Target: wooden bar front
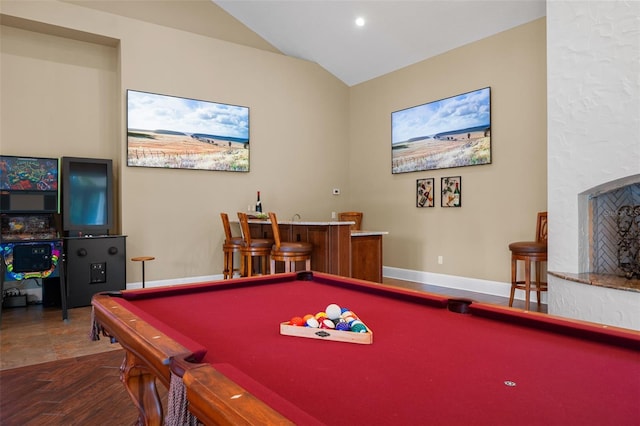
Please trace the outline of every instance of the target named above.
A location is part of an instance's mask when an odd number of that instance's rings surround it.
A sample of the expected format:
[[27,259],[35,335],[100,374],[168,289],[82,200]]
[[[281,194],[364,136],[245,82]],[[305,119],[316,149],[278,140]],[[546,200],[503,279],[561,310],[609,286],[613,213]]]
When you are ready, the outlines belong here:
[[[329,273],[346,277],[351,277],[352,264],[351,259],[351,239],[350,222],[279,222],[278,224],[282,240],[293,242],[310,242],[313,246],[311,258],[311,268],[315,271]],[[252,238],[273,238],[273,234],[270,221],[262,220],[250,220],[249,224]]]
[[376,282],[381,283],[383,278],[382,269],[383,254],[382,247],[382,236],[387,233],[380,232],[352,231],[351,236],[351,245],[352,273],[351,277]]

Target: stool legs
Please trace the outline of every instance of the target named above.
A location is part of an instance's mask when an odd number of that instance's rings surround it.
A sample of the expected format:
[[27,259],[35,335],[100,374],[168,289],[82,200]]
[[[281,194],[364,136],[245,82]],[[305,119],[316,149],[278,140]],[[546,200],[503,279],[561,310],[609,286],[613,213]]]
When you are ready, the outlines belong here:
[[[535,262],[535,271],[536,275],[535,280],[535,287],[537,298],[537,306],[539,311],[541,304],[541,292],[546,290],[546,284],[541,281],[541,261],[532,260],[531,258],[527,257],[518,259],[514,256],[511,260],[511,285],[509,302],[509,306],[512,307],[514,302],[515,290],[520,289],[525,291],[525,309],[530,311],[530,293],[532,289],[531,269],[531,262]],[[517,260],[523,260],[525,268],[524,273],[524,281],[517,281]]]
[[528,310],[530,309],[530,300],[531,278],[531,262],[529,259],[525,260],[525,309]]
[[145,261],[142,261],[142,288],[145,288]]
[[[223,252],[224,256],[223,263],[223,279],[232,279],[234,275],[234,272],[238,269],[234,269],[234,253],[238,252],[238,250],[232,246],[230,247],[223,247]],[[242,271],[240,271],[241,277],[242,275]]]
[[[245,277],[254,276],[253,270],[254,266],[253,257],[252,255],[248,255],[242,254],[241,259],[240,272],[241,276]],[[257,255],[260,259],[259,258],[260,263],[257,265],[261,268],[259,274],[265,275],[269,273],[269,263],[267,259],[267,255]]]
[[511,263],[511,287],[510,292],[509,307],[512,307],[513,305],[515,295],[515,291],[517,286],[517,259],[513,257],[512,256]]

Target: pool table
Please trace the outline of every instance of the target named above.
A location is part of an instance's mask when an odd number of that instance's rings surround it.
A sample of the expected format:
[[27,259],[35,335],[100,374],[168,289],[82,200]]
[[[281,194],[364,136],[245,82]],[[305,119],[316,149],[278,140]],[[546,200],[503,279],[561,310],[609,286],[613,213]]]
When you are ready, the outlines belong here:
[[[140,412],[140,424],[160,425],[165,420],[181,423],[186,408],[204,424],[345,424],[349,425],[468,424],[593,424],[640,425],[640,332],[571,320],[522,310],[457,299],[316,272],[304,272],[98,294],[93,299],[94,329],[118,341],[125,349],[121,378]],[[372,344],[362,344],[280,335],[280,324],[295,316],[322,311],[331,302],[353,310],[374,334]],[[168,407],[164,413],[156,389],[156,379],[169,388]]]

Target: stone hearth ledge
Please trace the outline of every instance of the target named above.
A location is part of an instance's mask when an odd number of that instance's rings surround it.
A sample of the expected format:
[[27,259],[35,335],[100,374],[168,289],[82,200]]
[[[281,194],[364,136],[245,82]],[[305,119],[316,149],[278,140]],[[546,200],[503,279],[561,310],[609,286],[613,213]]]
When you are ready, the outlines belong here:
[[549,274],[562,279],[579,283],[584,284],[621,290],[625,291],[640,292],[640,279],[630,279],[610,274],[582,273],[576,273],[556,272],[548,271]]

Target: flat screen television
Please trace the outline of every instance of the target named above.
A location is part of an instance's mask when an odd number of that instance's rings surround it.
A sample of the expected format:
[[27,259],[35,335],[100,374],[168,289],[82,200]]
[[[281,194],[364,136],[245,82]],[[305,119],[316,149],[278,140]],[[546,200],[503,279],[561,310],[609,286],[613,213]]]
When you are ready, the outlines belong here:
[[249,172],[249,107],[225,104],[131,90],[127,90],[127,166]]
[[94,235],[108,235],[113,226],[113,176],[112,159],[103,159],[62,157],[62,207],[63,229],[68,236]]
[[57,158],[26,157],[1,155],[0,160],[0,210],[4,213],[58,213],[58,196],[59,162]]
[[490,87],[481,89],[394,112],[391,115],[392,151],[392,173],[401,173],[487,164],[491,164],[491,104]]

